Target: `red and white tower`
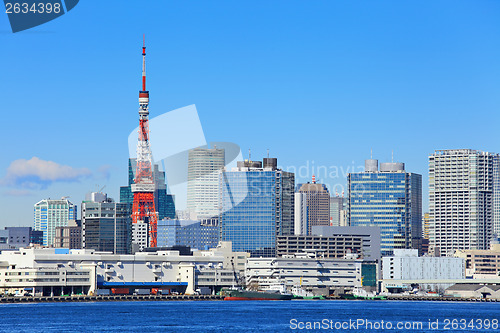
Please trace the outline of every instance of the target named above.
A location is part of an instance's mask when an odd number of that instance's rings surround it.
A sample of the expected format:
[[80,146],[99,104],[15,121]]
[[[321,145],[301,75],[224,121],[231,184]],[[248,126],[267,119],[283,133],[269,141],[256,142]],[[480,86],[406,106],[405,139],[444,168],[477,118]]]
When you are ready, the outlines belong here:
[[143,55],[142,74],[142,89],[139,93],[139,127],[137,149],[137,164],[134,182],[131,186],[133,194],[132,220],[133,224],[144,224],[148,225],[149,233],[149,247],[157,247],[157,226],[158,214],[155,209],[154,196],[155,185],[152,165],[153,165],[149,134],[149,112],[148,108],[149,102],[149,93],[146,89],[145,53],[145,40],[143,40],[142,57]]

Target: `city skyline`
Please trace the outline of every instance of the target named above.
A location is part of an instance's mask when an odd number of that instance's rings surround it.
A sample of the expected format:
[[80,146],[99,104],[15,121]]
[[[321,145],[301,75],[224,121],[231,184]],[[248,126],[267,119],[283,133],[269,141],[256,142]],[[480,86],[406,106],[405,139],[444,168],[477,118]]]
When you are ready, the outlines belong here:
[[[500,33],[497,21],[500,5],[496,3],[455,4],[444,22],[438,13],[450,9],[443,3],[429,4],[431,8],[399,3],[348,5],[343,3],[315,5],[290,2],[285,6],[257,1],[251,9],[242,4],[233,4],[223,9],[200,2],[194,7],[181,4],[153,3],[147,9],[152,18],[167,12],[168,20],[133,21],[134,6],[124,6],[114,16],[95,15],[95,8],[83,3],[63,18],[23,33],[1,35],[7,51],[0,56],[6,65],[2,94],[5,107],[23,115],[21,124],[4,128],[1,137],[6,143],[17,137],[16,144],[2,145],[0,167],[1,226],[31,226],[33,222],[33,204],[43,199],[67,197],[78,206],[86,193],[104,185],[110,196],[118,201],[119,187],[127,182],[127,134],[136,126],[137,100],[140,72],[138,50],[143,32],[148,38],[148,88],[152,91],[151,118],[180,107],[196,103],[208,141],[234,141],[245,151],[250,147],[254,156],[265,156],[268,148],[278,158],[283,169],[310,166],[307,175],[296,174],[296,184],[311,180],[311,165],[343,169],[362,166],[371,149],[380,162],[396,161],[405,161],[408,170],[423,175],[424,211],[427,211],[428,183],[428,156],[438,149],[473,149],[498,153],[500,149],[494,126],[500,119],[497,110],[500,99],[497,95],[500,48],[492,43]],[[317,178],[335,194],[332,184],[347,184],[342,175],[334,179]],[[472,128],[469,115],[488,120],[478,129]],[[303,134],[305,120],[315,127],[314,136]],[[111,38],[108,33],[119,28],[124,32]],[[84,23],[91,19],[102,32]],[[3,31],[8,30],[8,21],[0,21]],[[189,13],[193,24],[182,24]],[[400,10],[412,14],[399,17]],[[185,15],[171,16],[174,11]],[[253,133],[269,133],[260,137]]]

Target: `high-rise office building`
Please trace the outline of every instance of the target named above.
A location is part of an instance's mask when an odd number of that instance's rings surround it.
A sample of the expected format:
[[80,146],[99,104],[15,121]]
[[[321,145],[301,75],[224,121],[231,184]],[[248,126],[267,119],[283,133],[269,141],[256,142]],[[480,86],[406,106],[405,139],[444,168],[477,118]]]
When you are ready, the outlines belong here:
[[83,248],[92,249],[99,251],[109,251],[118,254],[124,254],[131,253],[132,225],[130,205],[126,203],[117,203],[102,192],[99,196],[89,196],[85,199],[90,199],[92,200],[82,202],[82,232]]
[[500,154],[494,154],[493,159],[493,206],[494,224],[493,228],[494,234],[493,238],[495,238],[496,242],[500,243]]
[[276,240],[276,235],[290,235],[294,233],[294,174],[277,169],[277,158],[265,158],[264,163],[245,160],[237,163],[237,167],[230,170],[221,170],[219,177],[220,201],[221,212],[219,221],[221,228],[221,241],[232,241],[233,251],[248,251],[253,256],[263,256],[270,257],[275,256]]
[[[175,209],[174,196],[167,193],[166,179],[165,172],[159,170],[158,164],[154,164],[153,173],[155,184],[154,198],[155,202],[155,207],[157,210],[159,219],[169,218],[171,219],[175,218]],[[136,158],[131,158],[128,162],[128,186],[120,186],[120,202],[132,205],[133,201],[133,194],[131,190],[131,185],[134,184],[134,178],[136,167]]]
[[225,149],[215,148],[197,148],[189,150],[188,155],[188,173],[187,196],[187,209],[190,215],[191,219],[197,219],[208,218],[218,216],[219,211],[218,206],[218,199],[219,171],[225,166]]
[[326,226],[330,225],[330,195],[326,185],[322,184],[316,183],[314,174],[312,183],[301,184],[297,192],[302,193],[306,196],[307,208],[307,216],[308,220],[307,227],[307,234],[310,235],[313,226],[321,225]]
[[346,210],[347,203],[347,199],[342,196],[342,197],[337,196],[333,197],[334,196],[330,197],[330,225],[335,226],[341,226],[344,211]]
[[472,249],[485,250],[489,248],[491,240],[500,222],[500,214],[495,214],[500,210],[499,193],[495,193],[499,186],[499,177],[498,172],[500,159],[498,154],[468,149],[453,149],[451,150],[436,150],[434,154],[429,156],[429,200],[430,218],[429,251],[437,251],[444,255],[452,255],[457,250],[467,250]]
[[63,198],[59,200],[46,199],[38,202],[34,205],[34,229],[43,232],[43,245],[48,246],[52,245],[54,241],[55,231],[55,227],[68,226],[68,221],[77,219],[77,206],[72,203],[66,198]]
[[348,174],[348,218],[351,226],[379,226],[381,231],[381,247],[382,255],[391,255],[395,249],[421,248],[422,226],[422,175],[406,172],[403,163],[382,163],[379,171],[378,166],[378,161],[372,159],[365,162],[365,172]]

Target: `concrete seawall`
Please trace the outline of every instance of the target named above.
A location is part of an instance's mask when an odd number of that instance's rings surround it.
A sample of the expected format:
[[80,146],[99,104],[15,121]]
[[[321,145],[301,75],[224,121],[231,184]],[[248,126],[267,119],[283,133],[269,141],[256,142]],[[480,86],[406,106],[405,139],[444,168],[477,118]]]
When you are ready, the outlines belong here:
[[85,302],[108,301],[186,301],[223,300],[223,296],[213,295],[139,295],[100,295],[96,296],[61,296],[21,297],[0,297],[0,304],[17,303],[64,302]]

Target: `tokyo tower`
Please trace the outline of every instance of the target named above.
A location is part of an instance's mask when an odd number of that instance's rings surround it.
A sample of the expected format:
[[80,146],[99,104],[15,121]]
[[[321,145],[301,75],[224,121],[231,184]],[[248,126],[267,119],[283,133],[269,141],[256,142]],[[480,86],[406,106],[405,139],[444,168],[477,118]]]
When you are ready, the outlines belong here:
[[149,112],[148,108],[149,104],[149,91],[146,90],[146,81],[145,58],[146,54],[145,39],[143,39],[142,56],[143,56],[142,73],[142,89],[139,93],[139,125],[137,149],[137,162],[135,178],[131,188],[133,194],[132,221],[133,224],[144,223],[149,227],[149,247],[157,247],[157,226],[158,214],[155,208],[154,197],[155,185],[152,167],[152,156],[150,144],[149,121]]

